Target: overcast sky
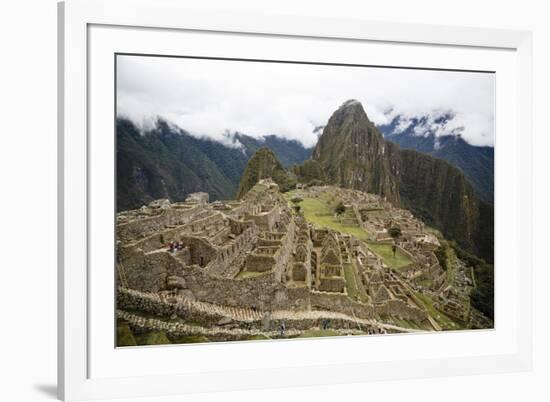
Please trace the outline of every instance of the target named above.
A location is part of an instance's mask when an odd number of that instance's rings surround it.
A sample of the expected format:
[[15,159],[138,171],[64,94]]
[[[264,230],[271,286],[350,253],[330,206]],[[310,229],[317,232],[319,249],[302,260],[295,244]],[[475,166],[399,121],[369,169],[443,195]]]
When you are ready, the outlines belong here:
[[[314,145],[317,138],[313,131],[315,127],[326,124],[332,113],[347,99],[356,99],[361,102],[370,120],[379,125],[387,123],[398,114],[411,118],[422,115],[434,116],[451,110],[456,117],[445,126],[432,127],[440,134],[455,132],[457,127],[463,127],[462,137],[473,145],[494,145],[494,74],[379,68],[312,65],[136,56],[117,56],[117,114],[129,118],[141,126],[162,117],[196,136],[204,136],[223,141],[225,132],[239,132],[257,137],[274,134],[291,139],[296,139],[308,146]],[[407,119],[403,119],[401,127],[406,129]]]

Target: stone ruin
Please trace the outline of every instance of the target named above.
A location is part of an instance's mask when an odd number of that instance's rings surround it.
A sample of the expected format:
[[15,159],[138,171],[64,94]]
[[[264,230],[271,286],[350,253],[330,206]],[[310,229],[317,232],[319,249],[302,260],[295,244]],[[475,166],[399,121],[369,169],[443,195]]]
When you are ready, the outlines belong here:
[[[329,320],[338,331],[348,331],[355,326],[363,328],[362,333],[407,332],[411,329],[384,323],[379,317],[394,316],[424,325],[428,320],[428,313],[414,300],[408,287],[362,242],[352,236],[314,226],[292,209],[272,179],[262,179],[240,200],[209,202],[208,193],[196,193],[189,195],[184,202],[172,203],[168,200],[157,200],[142,208],[117,214],[117,309],[127,318],[130,310],[158,316],[160,320],[176,316],[196,322],[206,328],[219,330],[222,320],[235,331],[255,325],[272,328],[275,323],[265,317],[284,316],[286,326],[295,326],[296,331],[319,327],[321,320]],[[348,203],[346,222],[368,227],[369,231],[383,236],[390,224],[399,224],[404,233],[398,247],[416,257],[412,266],[404,270],[405,275],[430,275],[439,286],[443,286],[442,272],[433,253],[438,244],[436,238],[424,232],[422,224],[409,214],[395,209],[375,196],[352,190],[336,189],[337,195]],[[362,297],[358,299],[350,298],[346,269],[356,273],[356,281]],[[314,194],[321,194],[327,187],[302,189]],[[442,309],[453,310],[454,304],[441,302]],[[226,339],[234,339],[233,335],[226,335]],[[143,322],[136,318],[133,323]]]

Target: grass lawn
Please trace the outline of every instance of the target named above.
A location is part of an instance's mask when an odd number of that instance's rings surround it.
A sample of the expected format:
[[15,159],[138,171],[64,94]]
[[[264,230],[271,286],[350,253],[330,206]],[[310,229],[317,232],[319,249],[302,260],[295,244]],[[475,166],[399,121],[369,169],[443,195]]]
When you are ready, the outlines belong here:
[[334,212],[327,200],[316,198],[305,198],[299,205],[300,205],[306,219],[310,222],[320,227],[331,229],[343,233],[353,235],[358,238],[364,240],[368,240],[368,234],[361,228],[357,225],[345,225],[335,220],[333,216]]
[[406,266],[412,263],[412,261],[409,256],[402,252],[398,249],[394,258],[392,250],[392,244],[385,244],[368,242],[367,244],[369,249],[382,258],[385,264],[391,268],[398,269],[402,267]]
[[418,283],[418,284],[426,288],[431,288],[433,285],[433,281],[434,280],[426,278],[416,282]]
[[355,276],[353,271],[354,269],[352,265],[350,264],[344,264],[344,277],[345,277],[348,296],[353,300],[357,300],[358,298],[358,287]]
[[[330,201],[325,198],[305,198],[300,203],[301,209],[306,219],[317,226],[326,228],[346,234],[350,234],[364,241],[368,241],[369,237],[368,233],[358,225],[344,225],[334,219],[333,214],[333,209],[330,205]],[[406,254],[397,249],[395,258],[393,255],[392,246],[388,244],[368,243],[368,247],[380,257],[381,257],[388,266],[392,268],[397,269],[410,264],[412,261]],[[291,198],[292,194],[287,196]],[[348,293],[351,291],[348,288]]]
[[306,330],[298,337],[301,338],[320,337],[337,336],[342,335],[336,331],[328,329],[326,330]]
[[426,329],[421,327],[421,325],[411,320],[402,319],[397,317],[391,317],[391,321],[396,325],[406,328],[417,329]]
[[346,282],[348,295],[351,299],[366,302],[368,301],[368,297],[362,283],[361,283],[356,270],[355,266],[352,264],[344,264],[344,275]]

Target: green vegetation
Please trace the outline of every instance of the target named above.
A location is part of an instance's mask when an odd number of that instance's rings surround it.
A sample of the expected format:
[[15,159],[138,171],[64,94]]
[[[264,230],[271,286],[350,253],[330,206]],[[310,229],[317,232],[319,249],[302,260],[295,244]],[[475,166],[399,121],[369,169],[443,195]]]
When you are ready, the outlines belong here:
[[127,322],[118,319],[117,324],[117,335],[116,339],[118,347],[129,346],[136,346],[137,342]]
[[346,286],[348,295],[352,300],[357,300],[359,296],[358,286],[357,284],[353,266],[350,264],[344,264],[344,275],[346,282]]
[[154,129],[142,132],[128,120],[117,118],[117,210],[121,210],[137,208],[155,199],[168,197],[173,200],[183,200],[188,193],[196,191],[207,191],[212,200],[233,198],[248,158],[242,151],[236,148],[229,148],[218,142],[197,139],[189,134],[177,129],[160,120]]
[[159,345],[170,344],[172,343],[168,338],[164,331],[150,331],[142,335],[136,336],[137,343],[140,345]]
[[311,148],[304,148],[301,143],[274,136],[267,136],[262,140],[239,134],[234,137],[244,147],[228,147],[220,142],[195,137],[160,119],[152,130],[142,131],[127,119],[117,118],[117,211],[138,208],[154,199],[169,197],[173,201],[182,201],[190,192],[205,191],[210,195],[210,200],[227,199],[234,199],[239,183],[249,158],[261,147],[269,147],[284,167],[304,162],[311,155]]
[[[387,139],[398,144],[403,149],[413,149],[443,159],[462,170],[469,180],[479,195],[486,201],[493,203],[494,180],[493,178],[494,172],[494,148],[486,146],[474,146],[469,144],[460,137],[447,135],[436,137],[432,135],[425,137],[419,137],[413,134],[412,125],[409,132],[412,134],[399,133],[399,135],[394,135],[386,136]],[[439,147],[434,146],[437,140]]]
[[339,201],[335,208],[334,209],[335,214],[338,215],[342,215],[346,210],[346,208],[342,201]]
[[243,337],[242,340],[267,340],[271,339],[270,337],[262,334],[257,334],[259,335],[252,335]]
[[446,238],[456,240],[463,249],[474,252],[489,261],[493,260],[494,231],[493,226],[493,205],[480,200],[470,183],[461,171],[447,162],[412,150],[401,150],[401,170],[400,193],[402,206],[421,218],[429,225],[440,229]]
[[428,278],[423,278],[425,279],[418,280],[415,282],[422,286],[426,288],[430,288],[434,285],[434,281],[433,280]]
[[473,308],[474,307],[492,319],[494,319],[494,266],[491,264],[484,264],[474,268],[476,282],[476,286],[472,292],[470,297]]
[[385,264],[391,268],[398,269],[408,265],[412,263],[412,261],[408,255],[403,252],[398,248],[394,257],[391,244],[368,242],[367,244],[369,249],[382,258]]
[[456,242],[449,242],[450,245],[458,257],[468,265],[472,267],[475,277],[475,282],[476,286],[470,295],[470,299],[473,307],[480,311],[490,318],[494,320],[494,268],[493,264],[488,264],[482,259],[462,249]]
[[361,104],[356,101],[348,101],[343,104],[331,117],[316,145],[311,157],[321,165],[326,182],[336,186],[351,188],[377,194],[423,218],[426,223],[441,229],[447,238],[456,239],[462,247],[477,253],[489,262],[493,261],[493,205],[481,200],[462,171],[444,160],[413,150],[400,148],[391,141],[385,141],[381,133],[369,120]]
[[[289,140],[285,138],[274,135],[269,135],[259,139],[238,133],[235,137],[243,146],[246,153],[249,157],[252,155],[258,150],[263,147],[271,149],[277,158],[285,168],[290,168],[294,165],[301,163],[307,160],[311,155],[312,148],[305,148],[301,142],[294,140]],[[238,148],[240,152],[243,149]]]
[[347,291],[348,295],[351,299],[363,302],[367,302],[368,298],[367,294],[357,274],[356,267],[352,264],[344,264],[344,275],[346,282]]
[[441,239],[440,240],[440,244],[441,244],[434,252],[435,256],[436,256],[440,265],[444,271],[448,271],[449,266],[449,262],[448,260],[449,258],[448,253],[449,247],[447,242]]
[[393,227],[388,230],[388,233],[394,240],[398,238],[402,235],[402,232],[400,228],[398,227]]
[[[305,183],[309,185],[321,185],[324,179],[322,168],[319,162],[315,160],[310,159],[305,161],[302,165],[295,165],[292,169],[294,173],[297,177],[300,182]],[[316,183],[321,183],[321,184],[314,184]]]
[[172,340],[172,343],[175,344],[198,343],[205,343],[210,342],[209,338],[206,337],[202,335],[185,335],[180,337],[179,337]]
[[[367,241],[368,247],[380,257],[382,258],[389,267],[398,269],[412,263],[410,257],[398,249],[394,258],[391,244],[386,244],[369,242],[369,237],[367,232],[357,225],[346,225],[339,222],[334,218],[331,209],[331,201],[325,197],[321,198],[310,198],[306,197],[300,204],[305,217],[308,221],[320,227],[326,228],[347,234],[351,234],[361,240]],[[293,192],[289,192],[286,199],[291,199]]]
[[326,330],[307,330],[302,333],[299,337],[300,338],[321,337],[336,336],[342,335],[338,332],[333,330],[328,329]]
[[237,193],[237,198],[241,198],[253,187],[257,184],[259,180],[270,177],[279,185],[279,189],[283,193],[295,188],[297,180],[293,173],[286,171],[270,149],[265,147],[260,149],[250,158],[242,175]]
[[416,329],[423,330],[429,329],[429,328],[412,320],[408,320],[397,317],[391,317],[390,316],[389,321],[393,322],[395,325],[400,326],[406,328]]
[[368,240],[368,234],[361,228],[357,225],[346,225],[335,220],[330,206],[327,200],[316,198],[305,198],[300,204],[306,220],[318,226],[319,227],[326,228],[340,232],[350,234],[362,240]]
[[447,330],[451,329],[454,330],[463,328],[463,324],[457,322],[440,311],[433,306],[434,303],[431,297],[426,294],[420,293],[418,292],[414,294],[416,297],[426,309],[431,317],[444,329]]
[[306,183],[306,187],[308,187],[323,186],[325,184],[322,180],[315,179]]

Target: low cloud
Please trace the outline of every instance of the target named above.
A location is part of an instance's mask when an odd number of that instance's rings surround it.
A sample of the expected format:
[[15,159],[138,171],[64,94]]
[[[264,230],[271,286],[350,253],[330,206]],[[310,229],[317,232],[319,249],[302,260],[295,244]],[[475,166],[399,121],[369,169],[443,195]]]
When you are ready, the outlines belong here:
[[317,138],[316,127],[325,125],[330,116],[344,101],[353,98],[361,102],[371,121],[378,125],[390,123],[395,116],[402,115],[404,125],[406,120],[418,116],[433,116],[433,121],[442,110],[451,112],[455,117],[444,127],[434,127],[438,133],[460,133],[465,140],[475,145],[494,145],[494,78],[493,74],[378,68],[351,67],[192,59],[128,56],[117,56],[117,113],[132,120],[142,127],[153,124],[158,116],[197,136],[232,144],[229,133],[239,132],[259,138],[271,134],[300,141],[307,146],[315,145]]

